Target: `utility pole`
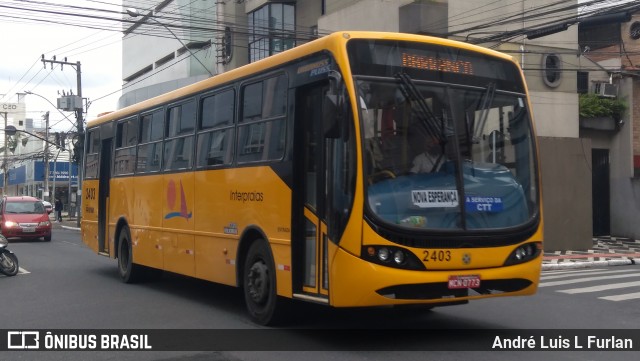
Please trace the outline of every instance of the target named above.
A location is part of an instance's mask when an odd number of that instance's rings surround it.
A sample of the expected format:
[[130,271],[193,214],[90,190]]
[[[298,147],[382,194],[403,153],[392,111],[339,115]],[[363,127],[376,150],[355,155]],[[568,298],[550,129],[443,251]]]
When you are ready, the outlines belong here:
[[49,142],[48,144],[49,136],[49,113],[48,111],[44,114],[45,124],[45,139],[48,141],[45,141],[44,160],[44,189],[42,199],[46,199],[49,195]]
[[[69,100],[65,102],[67,107],[61,106],[60,97],[58,100],[58,108],[62,108],[66,110],[72,110],[76,112],[78,141],[74,150],[76,154],[78,173],[78,181],[76,201],[77,221],[77,226],[80,227],[81,219],[82,180],[84,149],[83,110],[82,88],[81,79],[81,64],[79,61],[75,63],[67,62],[66,56],[63,61],[57,61],[55,55],[52,60],[46,60],[43,53],[41,59],[46,70],[46,63],[51,63],[53,69],[53,64],[61,64],[61,70],[64,65],[68,65],[76,70],[77,80],[77,97],[62,98],[62,100]],[[71,177],[71,166],[69,166],[70,172],[69,177]],[[79,99],[79,104],[74,100]]]
[[[6,131],[4,133],[4,154],[2,167],[3,171],[3,186],[2,195],[4,196],[6,195],[6,191],[8,179],[7,173],[8,169],[7,163],[8,159],[7,153],[8,147],[8,139]],[[4,129],[8,128],[7,127],[8,117],[8,112],[3,112],[4,118]]]

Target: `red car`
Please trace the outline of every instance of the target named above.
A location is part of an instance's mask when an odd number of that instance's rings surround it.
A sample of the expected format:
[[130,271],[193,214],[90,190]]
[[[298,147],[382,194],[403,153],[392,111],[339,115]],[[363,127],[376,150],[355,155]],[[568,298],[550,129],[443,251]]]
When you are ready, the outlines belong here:
[[45,241],[51,241],[52,225],[49,218],[49,214],[40,200],[34,197],[26,196],[5,196],[0,203],[0,232],[7,238],[36,238],[43,237]]

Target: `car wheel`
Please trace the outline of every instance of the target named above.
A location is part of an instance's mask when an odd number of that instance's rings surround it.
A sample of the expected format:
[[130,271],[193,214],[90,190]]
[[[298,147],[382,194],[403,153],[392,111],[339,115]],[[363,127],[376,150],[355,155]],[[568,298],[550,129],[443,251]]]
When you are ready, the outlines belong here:
[[52,238],[52,235],[50,234],[46,235],[43,238],[45,242],[50,242]]

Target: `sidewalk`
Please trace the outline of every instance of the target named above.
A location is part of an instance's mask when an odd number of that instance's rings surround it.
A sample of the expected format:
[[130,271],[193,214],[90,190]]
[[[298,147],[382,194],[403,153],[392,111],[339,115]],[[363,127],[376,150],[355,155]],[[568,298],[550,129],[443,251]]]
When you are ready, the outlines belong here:
[[598,237],[593,239],[593,247],[585,251],[563,251],[545,252],[543,259],[543,270],[552,270],[572,268],[580,268],[610,266],[640,264],[640,240],[633,240],[628,238],[616,237]]
[[80,229],[77,224],[77,220],[76,217],[71,217],[65,212],[62,213],[62,222],[58,222],[56,221],[55,212],[52,212],[49,216],[50,220],[52,223],[54,229],[59,228],[63,228],[67,229],[78,230],[79,232]]

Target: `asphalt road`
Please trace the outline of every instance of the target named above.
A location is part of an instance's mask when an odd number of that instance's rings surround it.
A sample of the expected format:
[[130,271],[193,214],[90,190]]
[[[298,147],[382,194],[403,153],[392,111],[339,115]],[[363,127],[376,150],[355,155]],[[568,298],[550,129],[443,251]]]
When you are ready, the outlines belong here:
[[[283,358],[311,360],[421,360],[430,359],[455,360],[465,357],[481,360],[511,360],[516,357],[531,361],[545,358],[557,360],[620,360],[630,358],[631,352],[572,351],[556,352],[544,351],[510,352],[458,351],[449,346],[440,351],[436,339],[439,330],[462,330],[454,344],[465,350],[465,341],[484,340],[505,330],[516,330],[526,335],[549,329],[554,330],[585,329],[589,330],[624,329],[640,345],[639,330],[640,311],[634,298],[616,301],[607,298],[613,295],[638,293],[640,286],[596,291],[574,291],[582,287],[598,287],[640,280],[640,266],[626,266],[566,272],[545,272],[539,293],[531,297],[487,299],[460,306],[437,308],[432,311],[377,309],[339,310],[304,304],[292,308],[294,317],[288,326],[276,331],[254,325],[246,318],[241,291],[236,289],[169,274],[153,282],[131,285],[120,283],[115,261],[95,254],[82,244],[77,231],[56,229],[52,242],[13,241],[9,247],[18,257],[23,271],[15,277],[0,277],[2,308],[0,330],[98,330],[105,333],[112,329],[173,330],[202,330],[204,337],[223,337],[225,330],[240,330],[240,343],[236,338],[234,348],[218,351],[144,351],[140,352],[90,351],[4,351],[0,359],[43,360],[279,360]],[[183,331],[170,332],[173,342],[188,342]],[[457,337],[456,331],[448,331],[447,337]],[[211,339],[212,344],[219,345],[220,339]],[[263,349],[279,351],[255,351]]]

